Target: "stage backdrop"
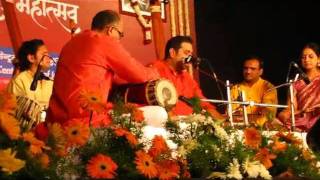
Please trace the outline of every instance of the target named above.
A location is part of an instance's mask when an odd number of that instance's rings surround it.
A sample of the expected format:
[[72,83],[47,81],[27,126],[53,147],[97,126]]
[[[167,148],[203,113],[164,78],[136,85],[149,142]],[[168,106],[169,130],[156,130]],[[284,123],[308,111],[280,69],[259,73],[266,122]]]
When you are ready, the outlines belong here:
[[[9,0],[14,3],[18,22],[21,30],[23,40],[28,40],[36,38],[43,39],[48,47],[51,55],[57,59],[58,59],[59,53],[64,44],[71,38],[69,20],[73,18],[78,27],[77,31],[81,31],[90,28],[92,18],[99,10],[110,9],[120,12],[124,22],[125,37],[121,40],[127,50],[136,58],[144,64],[149,63],[156,59],[153,41],[148,44],[144,44],[144,32],[134,13],[130,13],[130,9],[128,9],[128,0]],[[14,56],[2,7],[0,2],[0,88],[3,89],[11,77],[13,71],[13,67],[11,62]],[[168,13],[168,9],[167,6],[163,12],[163,21],[165,36],[166,39],[170,38],[170,31]],[[47,74],[54,77],[54,67]]]

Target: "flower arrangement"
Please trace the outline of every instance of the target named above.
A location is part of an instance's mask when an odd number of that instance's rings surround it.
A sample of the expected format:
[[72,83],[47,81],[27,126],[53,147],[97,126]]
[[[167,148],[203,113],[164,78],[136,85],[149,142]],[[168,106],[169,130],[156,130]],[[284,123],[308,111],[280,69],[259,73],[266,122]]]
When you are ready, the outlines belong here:
[[[267,135],[263,133],[263,122],[260,127],[248,127],[240,131],[227,126],[222,122],[216,121],[198,109],[197,113],[180,119],[167,121],[165,127],[169,134],[168,139],[160,135],[156,135],[150,141],[144,138],[143,129],[146,125],[142,111],[135,104],[125,104],[120,101],[112,105],[103,103],[99,95],[92,92],[84,91],[80,97],[79,102],[82,108],[90,113],[106,113],[106,119],[111,120],[107,125],[94,127],[89,125],[91,119],[73,119],[62,125],[55,123],[46,125],[46,137],[37,137],[34,130],[27,131],[19,127],[19,122],[13,116],[16,105],[14,96],[0,91],[0,179],[17,179],[21,178],[36,179],[111,179],[115,178],[122,179],[145,179],[208,178],[233,179],[252,178],[270,179],[276,176],[293,176],[319,179],[318,157],[303,146],[300,140],[290,133],[276,133]],[[167,140],[171,140],[176,144],[176,148],[170,148]]]
[[185,118],[180,121],[171,121],[167,122],[166,127],[172,134],[171,139],[178,144],[177,154],[187,160],[189,169],[192,177],[201,178],[235,179],[252,178],[257,178],[270,179],[273,177],[300,177],[316,179],[320,178],[320,167],[318,163],[319,158],[303,145],[302,140],[297,137],[292,133],[276,132],[264,131],[263,124],[250,127],[246,127],[242,130],[238,129],[234,129],[225,126],[223,122],[214,121],[211,117],[199,114],[195,114]]
[[156,136],[150,141],[142,141],[142,128],[145,126],[143,113],[133,104],[124,104],[120,101],[112,106],[103,103],[99,95],[88,91],[83,91],[79,99],[79,103],[84,110],[89,111],[91,115],[94,113],[102,113],[109,111],[107,118],[113,121],[106,126],[91,127],[88,123],[88,119],[73,119],[62,125],[55,123],[46,125],[46,131],[44,136],[41,136],[42,141],[36,137],[34,131],[24,131],[20,129],[18,120],[15,119],[13,113],[16,107],[15,97],[7,93],[1,92],[0,97],[0,166],[1,170],[0,175],[0,179],[18,179],[23,177],[30,179],[73,179],[77,178],[86,179],[111,179],[115,178],[126,179],[130,178],[139,179],[151,178],[168,179],[182,177],[182,173],[184,173],[185,165],[181,160],[174,157],[172,151],[161,136]]

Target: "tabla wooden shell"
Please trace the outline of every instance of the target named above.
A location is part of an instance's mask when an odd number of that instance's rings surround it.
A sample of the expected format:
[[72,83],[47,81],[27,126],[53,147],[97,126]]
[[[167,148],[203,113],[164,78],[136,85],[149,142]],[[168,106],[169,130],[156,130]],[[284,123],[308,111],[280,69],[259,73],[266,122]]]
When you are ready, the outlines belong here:
[[17,96],[17,107],[16,111],[15,116],[20,122],[21,126],[27,130],[31,129],[33,127],[37,124],[41,122],[41,114],[43,109],[44,108],[35,101],[27,97],[23,96]]
[[174,106],[177,102],[178,98],[176,89],[172,82],[166,79],[160,79],[158,80],[151,81],[141,84],[136,84],[124,87],[119,88],[121,89],[125,89],[123,94],[125,102],[130,102],[148,105],[158,105],[164,107],[170,107]]

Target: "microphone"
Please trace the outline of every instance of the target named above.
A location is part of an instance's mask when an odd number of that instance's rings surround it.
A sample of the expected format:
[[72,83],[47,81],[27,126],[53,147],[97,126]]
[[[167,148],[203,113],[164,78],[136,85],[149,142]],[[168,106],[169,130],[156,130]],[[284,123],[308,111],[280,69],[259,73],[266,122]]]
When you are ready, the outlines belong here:
[[289,82],[289,77],[290,75],[293,62],[291,61],[289,64],[288,73],[287,71],[286,80],[285,82]]
[[293,62],[292,61],[292,65],[298,70],[300,75],[301,75],[302,80],[307,84],[311,83],[310,82],[310,80],[303,70],[301,69],[297,63]]
[[33,91],[35,91],[37,87],[38,80],[42,80],[43,79],[48,80],[49,78],[44,75],[41,71],[41,65],[40,65],[43,60],[45,57],[49,57],[52,61],[53,60],[52,57],[51,57],[47,55],[43,55],[37,67],[36,72],[34,76],[33,80],[30,86],[30,90]]
[[188,63],[192,63],[194,66],[198,66],[202,60],[202,59],[198,57],[194,57],[191,55],[190,55],[186,57],[183,61],[184,64]]

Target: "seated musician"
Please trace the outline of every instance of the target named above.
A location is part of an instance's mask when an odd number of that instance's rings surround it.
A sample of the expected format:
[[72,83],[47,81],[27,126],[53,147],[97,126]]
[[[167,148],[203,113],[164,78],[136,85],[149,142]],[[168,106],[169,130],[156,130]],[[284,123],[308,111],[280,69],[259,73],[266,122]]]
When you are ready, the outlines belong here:
[[[192,41],[191,37],[187,36],[177,36],[170,39],[167,43],[165,49],[165,60],[157,60],[149,66],[155,67],[158,71],[161,77],[171,80],[175,86],[177,91],[178,96],[186,98],[190,98],[195,97],[204,98],[203,94],[197,82],[193,78],[187,71],[188,68],[190,68],[191,64],[187,64],[183,62],[184,59],[193,53]],[[177,105],[168,113],[171,115],[188,115],[193,113],[193,108],[185,102],[181,100],[178,100]],[[225,119],[210,103],[202,102],[201,104],[202,108],[206,109],[214,118],[219,119]]]
[[[253,101],[256,103],[277,104],[277,91],[271,89],[275,87],[269,82],[261,78],[261,76],[263,73],[263,62],[260,58],[256,57],[250,57],[245,59],[243,63],[243,81],[235,85],[231,88],[231,99],[234,101],[241,101],[241,92],[243,91],[245,94],[245,101]],[[248,117],[249,122],[255,121],[257,118],[265,116],[265,117],[270,115],[275,118],[276,112],[276,108],[270,107],[246,106]],[[233,109],[235,120],[243,120],[241,105],[233,105]]]
[[[299,81],[294,82],[293,86],[294,92],[294,102],[293,100],[295,111],[295,122],[296,130],[309,131],[312,126],[317,122],[320,117],[320,72],[319,68],[320,60],[320,46],[314,43],[308,43],[303,49],[301,53],[301,64],[305,71],[306,76],[310,80],[303,79],[297,80]],[[291,122],[291,115],[290,108],[288,108],[279,113],[279,118],[282,122],[288,126],[290,126]]]
[[[80,118],[84,120],[89,120],[90,113],[80,108],[79,97],[82,91],[89,91],[97,93],[103,99],[101,100],[106,102],[108,97],[112,82],[115,75],[130,83],[141,83],[151,80],[158,79],[158,74],[154,69],[145,67],[128,53],[121,44],[120,40],[123,35],[123,24],[118,13],[111,10],[104,10],[97,13],[94,17],[91,24],[91,30],[86,30],[74,36],[63,48],[61,52],[54,81],[54,86],[52,95],[49,106],[47,118],[48,122],[58,122],[63,124],[74,118]],[[94,126],[107,125],[109,122],[104,114],[93,114],[92,123]]]
[[40,79],[37,83],[37,85],[34,90],[31,90],[31,85],[39,65],[41,71],[45,71],[49,69],[52,60],[48,54],[48,50],[43,41],[39,39],[34,39],[32,40],[23,42],[21,46],[18,51],[17,60],[18,58],[18,64],[20,71],[20,73],[14,76],[10,82],[7,88],[8,92],[15,94],[16,96],[25,97],[29,99],[34,101],[35,103],[40,104],[45,110],[48,106],[49,101],[52,91],[53,81],[49,79],[42,74]]

